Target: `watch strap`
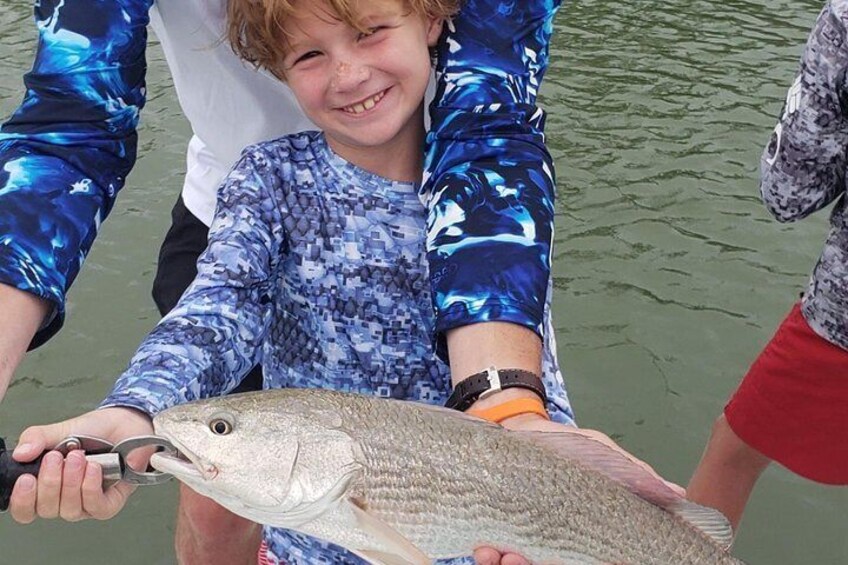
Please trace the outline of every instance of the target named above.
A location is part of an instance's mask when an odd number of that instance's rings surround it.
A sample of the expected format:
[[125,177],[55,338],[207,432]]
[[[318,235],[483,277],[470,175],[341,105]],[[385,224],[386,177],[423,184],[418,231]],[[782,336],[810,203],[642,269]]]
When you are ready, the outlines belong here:
[[519,369],[498,369],[491,367],[484,371],[470,376],[459,383],[454,389],[445,406],[448,408],[465,411],[475,402],[480,399],[505,389],[512,388],[524,388],[537,394],[545,405],[547,398],[544,385],[541,379],[532,372]]

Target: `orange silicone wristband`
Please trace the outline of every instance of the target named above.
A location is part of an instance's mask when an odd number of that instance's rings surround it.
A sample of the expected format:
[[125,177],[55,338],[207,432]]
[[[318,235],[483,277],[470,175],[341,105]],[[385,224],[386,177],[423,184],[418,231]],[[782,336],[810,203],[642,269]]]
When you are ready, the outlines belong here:
[[466,412],[473,416],[495,423],[499,423],[511,417],[523,414],[537,414],[549,420],[550,418],[541,400],[528,398],[521,398],[511,400],[487,409],[475,410],[470,410]]

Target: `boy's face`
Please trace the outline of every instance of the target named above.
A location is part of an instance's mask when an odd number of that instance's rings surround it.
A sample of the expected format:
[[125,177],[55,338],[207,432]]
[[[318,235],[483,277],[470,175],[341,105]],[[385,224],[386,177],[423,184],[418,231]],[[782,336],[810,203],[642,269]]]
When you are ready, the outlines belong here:
[[407,11],[401,1],[361,0],[356,7],[362,26],[370,31],[366,35],[340,21],[323,1],[311,3],[298,17],[289,18],[284,27],[290,36],[290,48],[283,62],[286,80],[307,116],[324,131],[330,145],[336,153],[350,161],[357,162],[357,156],[367,154],[372,157],[376,151],[395,143],[415,143],[420,148],[423,129],[423,100],[431,72],[429,47],[435,44],[441,31],[442,20],[431,20]]

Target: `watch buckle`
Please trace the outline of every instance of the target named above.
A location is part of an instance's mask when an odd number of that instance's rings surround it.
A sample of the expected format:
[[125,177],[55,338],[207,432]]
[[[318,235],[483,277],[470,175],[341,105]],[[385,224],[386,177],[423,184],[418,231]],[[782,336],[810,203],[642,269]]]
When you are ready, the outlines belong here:
[[503,390],[499,373],[495,366],[490,366],[486,371],[489,384],[489,389],[484,391],[479,395],[478,400],[481,400]]

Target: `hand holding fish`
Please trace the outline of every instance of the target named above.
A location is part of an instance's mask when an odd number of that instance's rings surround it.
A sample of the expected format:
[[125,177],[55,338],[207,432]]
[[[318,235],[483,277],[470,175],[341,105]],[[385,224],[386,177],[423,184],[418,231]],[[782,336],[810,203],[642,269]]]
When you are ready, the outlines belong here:
[[[11,516],[20,523],[30,523],[37,518],[50,519],[61,518],[68,521],[91,519],[105,520],[113,517],[120,511],[136,487],[126,482],[119,482],[104,492],[102,470],[98,464],[87,461],[82,451],[76,450],[65,456],[53,450],[45,455],[38,478],[26,474],[19,478],[12,493],[9,509]],[[153,429],[150,417],[136,410],[127,408],[103,408],[54,424],[27,428],[22,434],[13,455],[17,462],[30,462],[71,434],[84,434],[101,438],[114,443],[130,437],[151,434]],[[139,450],[128,455],[128,463],[136,467],[143,466],[151,452]]]

